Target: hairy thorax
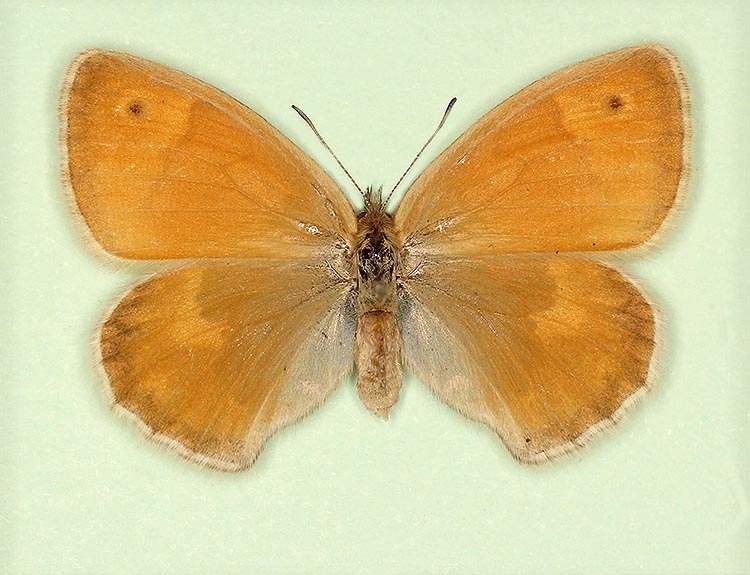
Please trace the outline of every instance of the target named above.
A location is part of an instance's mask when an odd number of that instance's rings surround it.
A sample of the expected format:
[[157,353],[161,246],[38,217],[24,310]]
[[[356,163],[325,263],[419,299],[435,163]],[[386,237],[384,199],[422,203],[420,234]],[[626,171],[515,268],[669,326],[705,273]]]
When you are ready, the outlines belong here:
[[396,314],[398,306],[397,284],[400,244],[394,229],[391,218],[379,202],[368,202],[366,208],[358,217],[358,230],[351,274],[357,279],[358,299],[358,324],[355,342],[355,357],[358,373],[357,387],[361,400],[370,411],[387,419],[388,411],[397,403],[403,375],[401,365],[401,336]]

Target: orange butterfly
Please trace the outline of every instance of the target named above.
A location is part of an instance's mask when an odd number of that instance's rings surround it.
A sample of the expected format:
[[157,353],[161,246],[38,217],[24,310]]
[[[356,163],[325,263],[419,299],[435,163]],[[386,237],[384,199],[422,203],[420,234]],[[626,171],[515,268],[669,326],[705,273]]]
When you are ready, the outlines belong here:
[[357,214],[335,183],[320,167],[256,113],[215,88],[175,70],[127,54],[95,50],[81,53],[67,72],[61,103],[64,179],[93,238],[109,254],[129,260],[177,261],[126,292],[100,329],[101,360],[114,404],[135,418],[146,432],[195,462],[226,470],[239,470],[252,464],[269,436],[317,407],[356,364],[358,392],[369,411],[385,416],[398,399],[403,364],[448,405],[495,430],[514,456],[522,462],[541,462],[575,449],[612,422],[649,386],[655,342],[655,311],[636,286],[597,254],[643,245],[659,228],[684,187],[689,163],[688,87],[676,56],[659,45],[625,48],[566,68],[532,84],[489,112],[437,158],[413,184],[393,214],[379,195],[367,190],[364,210]]

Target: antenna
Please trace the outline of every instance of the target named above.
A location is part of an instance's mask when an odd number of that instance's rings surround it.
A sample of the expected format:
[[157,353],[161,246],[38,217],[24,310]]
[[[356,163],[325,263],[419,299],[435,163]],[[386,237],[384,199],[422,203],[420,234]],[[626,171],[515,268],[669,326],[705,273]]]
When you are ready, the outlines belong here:
[[387,205],[392,195],[412,168],[421,155],[437,134],[445,123],[452,108],[457,101],[456,97],[452,98],[447,106],[442,118],[439,124],[433,133],[425,143],[391,190],[383,203],[383,207]]
[[299,114],[301,118],[305,121],[317,137],[320,142],[336,161],[341,168],[359,192],[365,199],[367,204],[367,198],[360,187],[329,146],[322,137],[308,116],[299,108],[295,105],[291,105],[292,109]]

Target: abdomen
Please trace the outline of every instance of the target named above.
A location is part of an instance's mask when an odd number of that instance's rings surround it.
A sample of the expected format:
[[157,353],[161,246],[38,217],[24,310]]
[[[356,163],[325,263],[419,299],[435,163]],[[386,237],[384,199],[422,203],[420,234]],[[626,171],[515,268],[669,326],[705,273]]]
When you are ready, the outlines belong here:
[[383,310],[373,310],[360,315],[355,341],[355,358],[358,371],[357,387],[360,398],[370,411],[386,419],[390,410],[397,402],[403,376],[401,365],[401,336],[394,312]]

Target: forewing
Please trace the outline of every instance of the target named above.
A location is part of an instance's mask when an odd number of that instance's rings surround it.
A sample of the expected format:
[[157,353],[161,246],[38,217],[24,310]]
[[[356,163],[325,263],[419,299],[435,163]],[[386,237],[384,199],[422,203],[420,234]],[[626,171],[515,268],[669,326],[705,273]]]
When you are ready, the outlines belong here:
[[64,177],[79,210],[97,242],[112,255],[132,259],[217,258],[230,257],[307,258],[321,246],[352,235],[357,223],[348,201],[327,174],[263,118],[219,90],[178,71],[127,54],[94,50],[82,53],[68,71],[61,101]]
[[351,370],[356,313],[349,294],[349,286],[331,275],[322,263],[278,261],[234,263],[226,262],[185,268],[152,277],[129,291],[115,308],[101,329],[101,357],[114,404],[133,416],[147,434],[171,446],[191,460],[224,470],[238,470],[252,464],[266,439],[279,428],[301,418],[320,403]]
[[585,259],[519,255],[477,260],[457,260],[435,265],[426,264],[408,282],[399,308],[407,367],[430,387],[446,404],[496,430],[515,457],[524,462],[541,462],[581,446],[596,432],[616,420],[624,408],[646,389],[654,347],[654,311],[635,286],[614,269]]
[[395,224],[411,251],[469,256],[511,253],[546,253],[615,250],[637,246],[651,237],[661,224],[684,183],[687,169],[689,125],[687,86],[677,58],[662,46],[650,45],[620,50],[573,65],[534,83],[487,113],[433,162],[408,191],[395,214]]

